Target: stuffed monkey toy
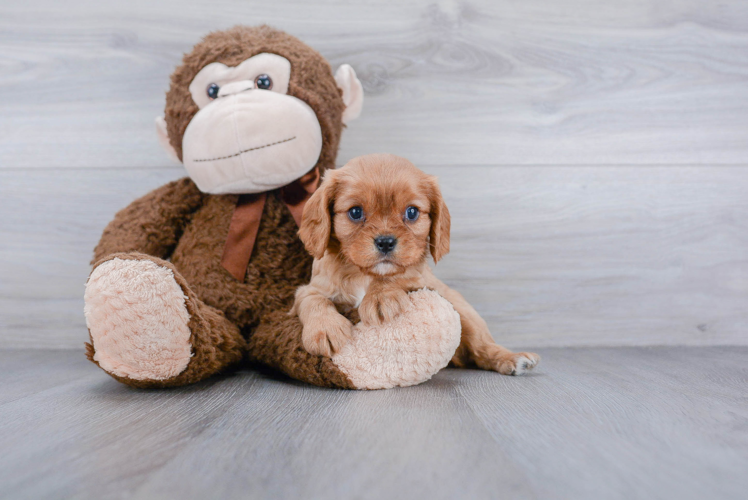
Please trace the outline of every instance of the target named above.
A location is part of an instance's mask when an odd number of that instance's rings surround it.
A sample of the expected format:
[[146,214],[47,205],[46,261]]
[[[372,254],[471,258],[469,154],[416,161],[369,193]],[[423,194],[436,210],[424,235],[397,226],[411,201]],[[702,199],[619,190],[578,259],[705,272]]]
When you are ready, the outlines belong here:
[[[394,324],[374,329],[357,326],[352,344],[332,359],[307,353],[301,345],[301,323],[290,312],[296,288],[309,281],[312,259],[296,234],[304,205],[325,171],[334,167],[343,125],[360,114],[364,92],[351,66],[342,65],[333,76],[329,63],[318,53],[291,35],[268,27],[238,27],[209,34],[188,53],[172,75],[164,115],[156,120],[160,142],[185,167],[189,177],[161,186],[120,211],[108,225],[94,251],[93,270],[85,287],[85,314],[91,342],[86,344],[87,357],[119,382],[139,388],[166,388],[193,383],[248,362],[263,363],[299,380],[322,386],[355,389],[380,388],[421,383],[447,364],[459,343],[459,316],[445,299],[427,289],[412,293],[412,307]],[[388,358],[389,372],[380,370],[383,356]],[[421,349],[431,353],[425,357],[418,355]]]

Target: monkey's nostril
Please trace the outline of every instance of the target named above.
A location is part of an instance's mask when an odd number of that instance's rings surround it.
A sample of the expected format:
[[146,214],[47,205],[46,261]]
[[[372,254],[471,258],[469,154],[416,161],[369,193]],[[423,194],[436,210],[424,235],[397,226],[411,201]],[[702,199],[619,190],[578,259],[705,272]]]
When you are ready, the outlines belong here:
[[379,236],[374,239],[375,245],[380,252],[384,254],[391,253],[389,252],[393,251],[397,243],[397,239],[395,237],[387,235],[388,236]]

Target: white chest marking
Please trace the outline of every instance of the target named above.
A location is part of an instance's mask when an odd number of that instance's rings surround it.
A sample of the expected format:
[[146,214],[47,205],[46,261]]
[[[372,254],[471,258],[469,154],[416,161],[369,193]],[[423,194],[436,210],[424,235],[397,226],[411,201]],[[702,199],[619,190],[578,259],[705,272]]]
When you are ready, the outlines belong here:
[[354,307],[357,308],[359,307],[366,293],[366,287],[362,286],[361,285],[358,289],[354,290],[353,295],[354,300],[355,298],[355,303]]

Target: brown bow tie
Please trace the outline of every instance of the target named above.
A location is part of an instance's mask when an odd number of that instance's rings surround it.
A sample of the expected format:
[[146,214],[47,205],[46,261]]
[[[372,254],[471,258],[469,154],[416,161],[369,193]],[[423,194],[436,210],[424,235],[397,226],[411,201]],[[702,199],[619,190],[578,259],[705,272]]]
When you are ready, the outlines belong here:
[[[245,276],[259,228],[261,218],[267,196],[267,191],[262,193],[240,195],[232,216],[221,262],[222,266],[239,281],[244,281]],[[297,225],[300,226],[304,205],[318,186],[320,177],[319,168],[315,168],[292,183],[280,189],[281,198],[290,211]]]

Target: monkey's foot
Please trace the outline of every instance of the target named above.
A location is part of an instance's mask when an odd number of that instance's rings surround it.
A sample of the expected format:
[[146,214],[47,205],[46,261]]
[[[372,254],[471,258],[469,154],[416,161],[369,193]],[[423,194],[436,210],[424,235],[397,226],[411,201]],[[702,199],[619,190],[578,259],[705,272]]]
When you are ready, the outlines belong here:
[[368,325],[360,323],[354,327],[351,340],[346,344],[332,358],[333,363],[344,373],[357,389],[379,389],[410,386],[425,382],[449,363],[460,343],[461,335],[460,316],[449,302],[433,290],[422,289],[407,294],[407,302],[399,315],[390,321],[379,325]]
[[176,280],[172,271],[149,260],[128,260],[115,258],[101,264],[93,271],[86,285],[84,312],[95,352],[92,359],[105,371],[117,376],[137,380],[167,380],[186,370],[192,355],[190,340],[191,331],[189,327],[190,315],[186,306],[187,297]]

